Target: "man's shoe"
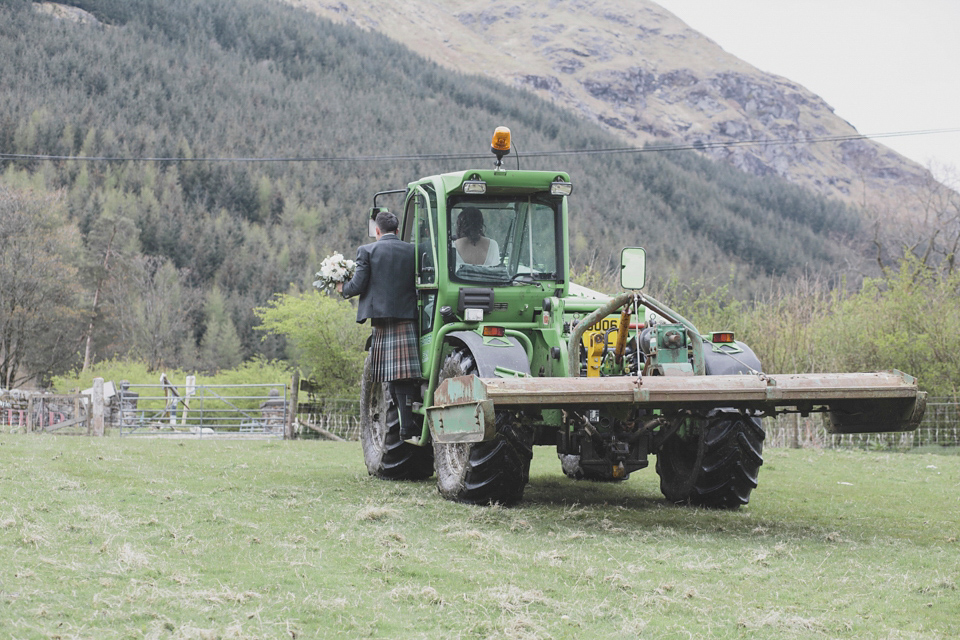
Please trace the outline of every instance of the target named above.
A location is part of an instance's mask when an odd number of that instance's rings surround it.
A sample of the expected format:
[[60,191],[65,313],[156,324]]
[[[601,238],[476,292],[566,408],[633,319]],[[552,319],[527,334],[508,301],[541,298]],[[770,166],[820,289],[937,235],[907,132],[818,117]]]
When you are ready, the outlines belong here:
[[412,429],[408,431],[401,428],[400,435],[401,440],[410,444],[419,445],[422,435],[420,431],[416,431]]

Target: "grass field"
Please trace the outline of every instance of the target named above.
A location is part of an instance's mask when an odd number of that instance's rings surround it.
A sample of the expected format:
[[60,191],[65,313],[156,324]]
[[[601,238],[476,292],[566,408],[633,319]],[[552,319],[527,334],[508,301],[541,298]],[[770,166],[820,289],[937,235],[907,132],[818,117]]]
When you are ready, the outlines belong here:
[[795,637],[860,638],[957,638],[960,634],[960,456],[769,449],[751,505],[738,512],[714,512],[669,506],[663,503],[655,471],[647,468],[620,485],[573,482],[562,476],[553,451],[538,447],[524,503],[514,508],[478,508],[442,501],[431,482],[389,483],[367,477],[357,443],[90,438],[0,435],[0,638],[263,638],[364,637],[400,638]]

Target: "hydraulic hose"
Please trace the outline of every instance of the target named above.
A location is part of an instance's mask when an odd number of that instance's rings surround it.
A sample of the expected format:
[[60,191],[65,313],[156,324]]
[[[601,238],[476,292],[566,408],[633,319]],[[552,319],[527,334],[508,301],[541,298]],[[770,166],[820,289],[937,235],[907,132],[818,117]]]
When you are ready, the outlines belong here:
[[634,300],[634,295],[638,297],[640,304],[673,323],[681,324],[686,327],[694,348],[694,367],[698,375],[704,374],[702,338],[692,323],[670,308],[651,297],[640,293],[626,292],[618,295],[605,303],[591,313],[578,323],[571,334],[568,344],[568,375],[575,378],[580,376],[580,363],[579,348],[583,333],[601,319]]

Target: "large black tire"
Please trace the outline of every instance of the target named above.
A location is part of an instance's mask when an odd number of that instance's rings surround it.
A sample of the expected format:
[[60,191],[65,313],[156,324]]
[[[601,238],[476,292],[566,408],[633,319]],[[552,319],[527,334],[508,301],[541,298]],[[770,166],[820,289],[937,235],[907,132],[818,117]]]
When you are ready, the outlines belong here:
[[[519,427],[513,413],[498,411],[496,415],[497,436],[490,442],[450,444],[434,443],[434,463],[439,493],[449,500],[474,504],[514,504],[520,500],[529,478],[529,468],[532,455],[533,431]],[[453,352],[446,360],[440,374],[440,381],[448,378],[476,373],[477,369],[472,355],[465,348]]]
[[370,373],[370,359],[368,355],[364,368],[361,398],[361,441],[365,463],[370,475],[389,480],[418,480],[430,477],[433,472],[432,449],[426,446],[420,447],[400,440],[398,411],[385,383],[372,381]]
[[757,475],[762,462],[762,448],[765,435],[759,419],[734,410],[715,410],[696,430],[685,437],[673,436],[666,440],[657,455],[656,468],[661,480],[661,491],[668,500],[674,503],[722,509],[735,509],[747,504],[752,490],[757,487]]

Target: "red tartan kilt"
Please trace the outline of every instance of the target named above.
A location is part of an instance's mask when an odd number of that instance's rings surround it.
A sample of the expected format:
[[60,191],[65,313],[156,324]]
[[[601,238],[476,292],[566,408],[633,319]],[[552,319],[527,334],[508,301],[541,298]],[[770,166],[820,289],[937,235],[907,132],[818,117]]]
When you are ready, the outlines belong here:
[[371,357],[371,372],[374,380],[383,382],[421,377],[421,372],[418,351],[417,325],[415,321],[388,321],[372,328]]

